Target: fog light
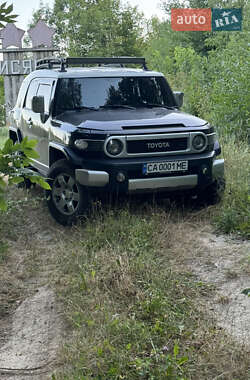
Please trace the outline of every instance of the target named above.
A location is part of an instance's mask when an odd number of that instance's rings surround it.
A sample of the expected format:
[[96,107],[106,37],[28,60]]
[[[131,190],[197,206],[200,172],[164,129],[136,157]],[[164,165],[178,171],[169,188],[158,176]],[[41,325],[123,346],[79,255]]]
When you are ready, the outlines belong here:
[[88,142],[82,139],[78,139],[74,141],[75,146],[79,149],[82,150],[86,150],[88,147]]
[[126,177],[124,173],[120,172],[118,174],[117,172],[116,178],[117,182],[121,182],[120,183],[125,181]]
[[202,171],[203,175],[206,175],[208,173],[208,169],[207,166],[203,165],[202,167]]

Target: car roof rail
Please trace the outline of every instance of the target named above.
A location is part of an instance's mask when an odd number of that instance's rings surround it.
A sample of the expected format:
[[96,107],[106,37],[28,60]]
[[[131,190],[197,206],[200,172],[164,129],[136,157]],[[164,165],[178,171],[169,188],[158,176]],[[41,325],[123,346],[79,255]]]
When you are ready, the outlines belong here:
[[60,68],[61,73],[62,72],[66,71],[66,67],[73,66],[98,64],[98,66],[107,65],[105,66],[119,65],[123,68],[125,64],[138,64],[142,66],[144,70],[148,70],[146,65],[146,61],[144,57],[69,57],[65,58],[59,57],[60,58],[54,57],[47,57],[42,59],[41,59],[36,62],[36,70],[45,69],[49,69]]
[[45,69],[51,69],[58,68],[62,69],[64,58],[58,57],[46,57],[36,61],[36,70]]
[[119,65],[122,67],[126,64],[138,64],[142,66],[144,70],[148,70],[148,69],[146,65],[146,61],[144,57],[69,57],[65,59],[65,61],[67,66],[74,65],[83,65],[98,64],[98,66],[107,65]]

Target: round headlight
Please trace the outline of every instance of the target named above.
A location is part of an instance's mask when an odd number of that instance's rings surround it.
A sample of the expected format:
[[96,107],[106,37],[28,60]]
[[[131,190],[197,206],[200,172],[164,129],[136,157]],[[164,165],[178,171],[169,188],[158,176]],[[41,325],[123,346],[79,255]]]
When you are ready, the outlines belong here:
[[107,152],[111,155],[115,155],[114,156],[118,155],[122,152],[123,148],[123,142],[121,140],[115,139],[110,139],[107,144],[106,147]]
[[200,135],[197,135],[193,138],[192,143],[193,148],[198,151],[202,150],[205,147],[206,143],[206,139],[204,135],[198,134]]
[[74,145],[79,149],[84,150],[86,150],[88,146],[88,142],[82,139],[78,139],[74,141]]

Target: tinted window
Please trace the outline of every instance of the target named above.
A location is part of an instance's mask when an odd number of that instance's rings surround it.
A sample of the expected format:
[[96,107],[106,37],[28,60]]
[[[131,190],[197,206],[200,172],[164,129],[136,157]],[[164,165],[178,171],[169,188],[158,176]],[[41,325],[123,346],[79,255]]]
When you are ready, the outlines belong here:
[[32,100],[33,96],[35,96],[37,92],[38,86],[38,81],[36,80],[32,80],[29,86],[27,94],[26,93],[25,107],[29,109],[32,109]]
[[59,79],[56,92],[55,114],[59,114],[67,110],[72,110],[83,107],[93,107],[97,108],[101,106],[110,105],[126,105],[135,107],[139,107],[148,103],[160,105],[175,106],[176,104],[172,93],[164,77],[132,77],[112,78],[71,78]]
[[39,96],[44,96],[45,112],[45,113],[49,113],[50,98],[51,94],[51,86],[46,84],[40,84],[36,95]]

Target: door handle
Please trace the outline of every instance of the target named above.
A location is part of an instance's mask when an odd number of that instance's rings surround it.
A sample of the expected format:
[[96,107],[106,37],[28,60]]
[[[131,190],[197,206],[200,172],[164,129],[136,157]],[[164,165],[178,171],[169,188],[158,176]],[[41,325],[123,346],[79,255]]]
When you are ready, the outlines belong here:
[[30,129],[33,125],[33,123],[31,119],[32,118],[28,119],[27,124]]

